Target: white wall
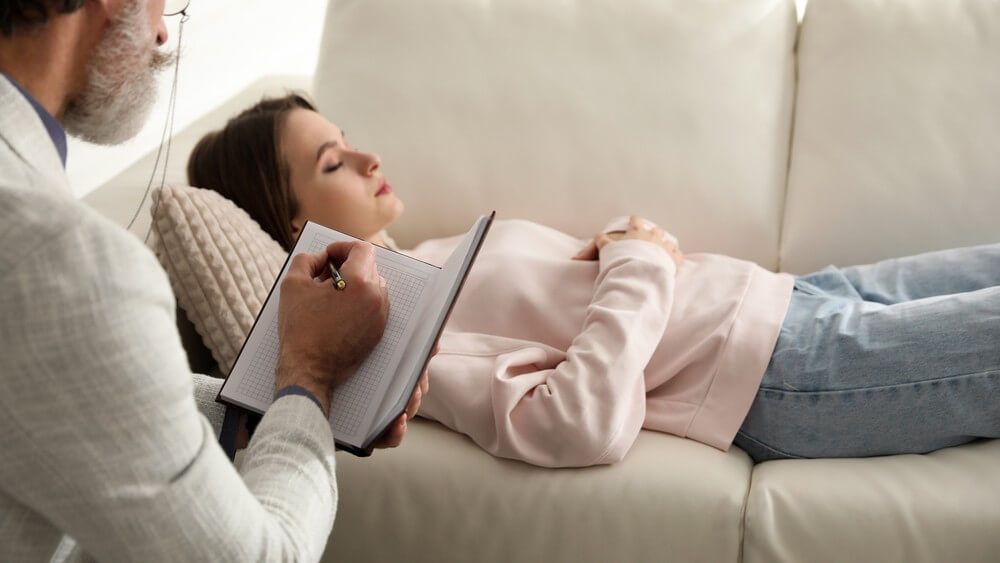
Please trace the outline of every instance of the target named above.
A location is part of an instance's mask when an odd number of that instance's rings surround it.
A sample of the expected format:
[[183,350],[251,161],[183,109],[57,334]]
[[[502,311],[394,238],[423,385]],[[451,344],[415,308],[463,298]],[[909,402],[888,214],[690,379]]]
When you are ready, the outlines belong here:
[[[312,74],[318,60],[318,50],[327,4],[325,0],[192,0],[188,12],[190,19],[185,23],[174,130],[179,130],[261,77],[270,74]],[[77,195],[82,196],[112,178],[141,156],[158,147],[167,111],[166,104],[173,74],[172,68],[160,77],[160,97],[145,128],[136,138],[120,146],[105,148],[70,138],[67,172]],[[179,16],[166,18],[170,37],[168,48],[175,49],[178,35]]]

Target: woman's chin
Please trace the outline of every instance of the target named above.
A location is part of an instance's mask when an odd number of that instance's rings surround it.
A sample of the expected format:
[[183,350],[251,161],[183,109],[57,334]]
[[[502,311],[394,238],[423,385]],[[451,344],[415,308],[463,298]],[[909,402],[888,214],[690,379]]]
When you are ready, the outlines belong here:
[[396,221],[403,213],[405,209],[405,204],[399,198],[392,194],[393,199],[389,202],[392,206],[388,214],[388,221],[385,227],[387,227]]
[[[388,204],[391,203],[391,206],[387,205],[382,208],[379,212],[379,216],[381,217],[379,228],[376,234],[379,234],[392,226],[402,214],[404,209],[404,205],[401,200],[396,199],[391,202],[387,201],[384,203]],[[392,197],[390,196],[382,196],[385,197]]]

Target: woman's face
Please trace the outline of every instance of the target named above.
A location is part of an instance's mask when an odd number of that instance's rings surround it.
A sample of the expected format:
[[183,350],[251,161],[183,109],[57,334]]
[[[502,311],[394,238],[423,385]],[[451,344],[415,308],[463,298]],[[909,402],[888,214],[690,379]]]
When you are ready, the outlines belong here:
[[289,168],[291,189],[299,205],[298,213],[292,222],[295,233],[299,232],[307,219],[365,240],[370,239],[400,216],[404,207],[380,172],[380,160],[377,155],[356,150],[347,142],[341,130],[317,112],[304,109],[293,109],[286,117],[281,135],[283,156]]

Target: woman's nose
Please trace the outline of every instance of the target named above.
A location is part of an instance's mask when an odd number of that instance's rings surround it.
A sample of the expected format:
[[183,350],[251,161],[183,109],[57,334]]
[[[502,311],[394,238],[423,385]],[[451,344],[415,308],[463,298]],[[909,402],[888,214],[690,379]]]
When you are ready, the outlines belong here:
[[370,175],[380,168],[381,162],[380,158],[377,154],[371,153],[366,153],[366,167],[365,171],[367,175]]

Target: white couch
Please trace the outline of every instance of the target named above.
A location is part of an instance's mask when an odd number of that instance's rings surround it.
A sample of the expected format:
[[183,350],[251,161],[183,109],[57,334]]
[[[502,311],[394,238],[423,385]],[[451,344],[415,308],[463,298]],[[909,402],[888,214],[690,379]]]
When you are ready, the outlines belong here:
[[[194,140],[266,92],[294,86],[312,91],[323,112],[345,129],[354,144],[381,153],[384,171],[408,206],[393,234],[403,245],[464,230],[476,214],[495,208],[500,217],[525,217],[588,237],[612,215],[638,212],[669,228],[685,250],[727,253],[795,273],[935,249],[1000,241],[1000,0],[811,0],[800,27],[792,0],[332,0],[316,76],[267,78],[176,136],[168,181],[184,182],[183,164]],[[775,461],[756,465],[736,447],[727,453],[683,439],[644,430],[623,462],[613,466],[558,471],[490,457],[465,438],[432,422],[412,422],[404,446],[363,459],[339,455],[340,505],[327,556],[330,561],[908,561],[1000,561],[1000,440],[979,442],[930,454],[864,459]],[[153,164],[151,155],[85,199],[121,223],[128,221]],[[192,365],[203,366],[196,340],[191,343]],[[145,213],[133,230],[145,233]]]

